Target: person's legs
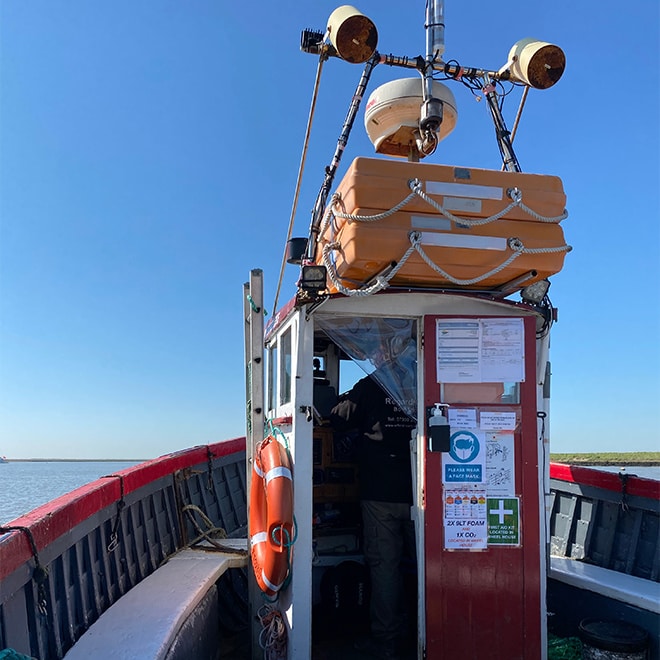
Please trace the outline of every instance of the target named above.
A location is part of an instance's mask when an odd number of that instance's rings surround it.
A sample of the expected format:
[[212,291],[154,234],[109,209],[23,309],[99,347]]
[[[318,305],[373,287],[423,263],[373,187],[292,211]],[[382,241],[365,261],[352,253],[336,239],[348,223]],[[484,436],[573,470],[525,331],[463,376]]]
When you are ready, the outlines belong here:
[[375,640],[387,646],[391,646],[406,633],[406,623],[404,613],[404,599],[400,566],[404,542],[405,524],[409,519],[410,506],[406,504],[390,503],[371,501],[361,501],[364,531],[364,554],[371,576],[371,594],[370,613],[372,634]]

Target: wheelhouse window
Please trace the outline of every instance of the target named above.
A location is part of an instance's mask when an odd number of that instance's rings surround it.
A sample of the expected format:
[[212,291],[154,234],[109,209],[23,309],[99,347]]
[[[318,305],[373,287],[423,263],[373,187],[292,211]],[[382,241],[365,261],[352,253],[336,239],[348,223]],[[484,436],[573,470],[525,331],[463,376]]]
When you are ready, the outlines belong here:
[[[417,351],[416,342],[417,330],[416,321],[412,318],[319,316],[315,319],[319,327],[362,372],[373,377],[396,402],[398,406],[415,420],[417,416]],[[346,369],[343,365],[340,375],[340,384],[342,389],[349,384],[344,378]],[[353,381],[361,377],[356,369],[351,369]]]
[[277,345],[274,341],[267,349],[268,370],[267,383],[267,409],[272,410],[276,407],[277,377],[278,362],[277,357],[278,353],[277,349]]
[[280,347],[279,384],[279,404],[281,405],[291,401],[292,380],[292,339],[291,330],[287,329],[282,335],[279,342]]

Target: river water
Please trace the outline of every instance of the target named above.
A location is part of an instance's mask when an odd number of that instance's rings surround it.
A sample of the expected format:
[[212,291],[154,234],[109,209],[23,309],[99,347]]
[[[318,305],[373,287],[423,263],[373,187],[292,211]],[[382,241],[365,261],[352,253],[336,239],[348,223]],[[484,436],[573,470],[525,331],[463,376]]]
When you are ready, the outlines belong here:
[[[625,473],[643,478],[656,480],[660,481],[660,466],[626,466],[624,469]],[[586,466],[588,467],[609,472],[619,473],[622,469],[620,466],[614,466],[611,465],[607,466]]]
[[[4,524],[59,496],[69,492],[100,477],[136,464],[128,461],[74,461],[15,462],[11,461],[6,464],[0,464],[0,524]],[[660,480],[660,466],[628,466],[625,472],[642,477]],[[618,473],[620,467],[608,466],[597,468]]]
[[38,462],[24,461],[11,462],[0,464],[0,524],[4,524],[61,495],[65,494],[102,476],[107,475],[136,464],[134,461],[50,461]]

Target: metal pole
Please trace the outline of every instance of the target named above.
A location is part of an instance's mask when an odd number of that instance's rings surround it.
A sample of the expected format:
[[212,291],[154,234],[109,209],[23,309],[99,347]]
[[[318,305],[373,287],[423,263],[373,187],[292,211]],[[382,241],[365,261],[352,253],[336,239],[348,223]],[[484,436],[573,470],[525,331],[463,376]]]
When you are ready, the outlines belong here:
[[317,248],[316,241],[327,200],[334,178],[350,135],[351,130],[372,72],[381,59],[376,51],[371,58],[367,61],[352,100],[340,134],[334,154],[330,165],[326,167],[326,172],[323,184],[319,192],[313,209],[306,254],[307,259],[314,260]]
[[442,0],[427,0],[425,30],[426,28],[426,56],[422,70],[423,78],[423,101],[420,114],[420,121],[419,125],[421,138],[418,144],[418,149],[425,154],[432,153],[437,143],[437,136],[443,117],[443,106],[441,101],[433,97],[433,81],[434,63],[441,60],[444,49],[444,6]]
[[430,62],[436,59],[441,60],[445,50],[444,37],[444,2],[441,0],[427,0],[426,11],[426,53],[427,61]]
[[[254,453],[257,442],[263,441],[264,419],[264,365],[263,356],[264,352],[263,273],[260,269],[253,269],[250,273],[249,283],[243,285],[244,305],[244,330],[246,382],[246,477],[248,498],[247,505],[248,522],[250,514],[250,493]],[[260,630],[256,614],[262,603],[262,596],[250,566],[248,570],[249,618],[251,630],[251,659],[256,660],[264,656],[259,643]],[[251,531],[248,526],[248,549]]]
[[[323,51],[319,58],[311,103],[299,167],[287,234],[286,242],[288,242],[292,234],[299,197],[301,185],[313,120],[318,94],[323,63],[327,58],[327,54]],[[274,315],[277,311],[277,309],[286,263],[286,243],[285,248],[282,258],[277,287],[272,309]]]
[[[452,78],[468,77],[473,78],[481,78],[487,73],[491,80],[512,80],[510,71],[506,70],[502,72],[474,67],[466,67],[459,64],[442,62],[441,60],[436,60],[430,65],[433,70],[441,72]],[[421,69],[425,63],[420,56],[411,57],[407,56],[400,56],[392,54],[380,54],[380,63],[397,67],[413,69]]]
[[483,91],[495,126],[497,143],[500,149],[504,167],[506,171],[515,172],[520,172],[522,171],[514,151],[510,137],[510,134],[507,128],[498,103],[495,86],[491,81],[487,73],[485,74]]

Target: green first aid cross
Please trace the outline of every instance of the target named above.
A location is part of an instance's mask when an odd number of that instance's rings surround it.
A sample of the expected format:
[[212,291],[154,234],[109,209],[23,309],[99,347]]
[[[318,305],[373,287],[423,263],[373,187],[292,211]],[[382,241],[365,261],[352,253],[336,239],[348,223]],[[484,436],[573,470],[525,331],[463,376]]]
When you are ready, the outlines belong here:
[[520,538],[519,498],[487,498],[488,545],[507,545],[520,546]]

